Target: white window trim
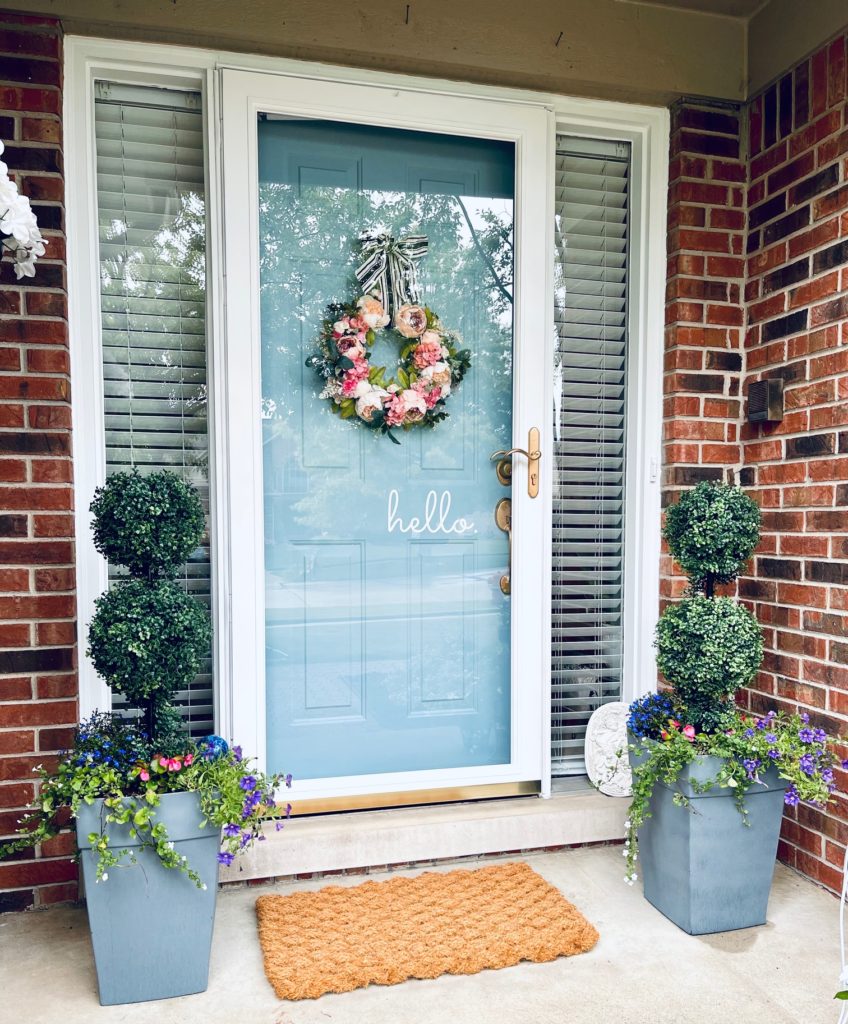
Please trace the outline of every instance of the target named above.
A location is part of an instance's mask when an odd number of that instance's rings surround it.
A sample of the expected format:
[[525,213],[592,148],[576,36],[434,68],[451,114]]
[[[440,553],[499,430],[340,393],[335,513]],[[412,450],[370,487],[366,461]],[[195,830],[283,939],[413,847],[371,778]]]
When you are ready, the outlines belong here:
[[[213,541],[212,552],[216,731],[228,736],[233,719],[234,681],[238,675],[230,654],[230,586],[224,569],[229,563],[225,458],[227,423],[220,369],[225,363],[224,315],[225,285],[221,217],[223,184],[221,170],[218,71],[227,68],[369,84],[385,88],[547,105],[554,111],[557,132],[630,142],[632,147],[630,288],[630,349],[625,548],[624,701],[656,687],[655,661],[651,641],[659,603],[661,428],[669,112],[664,108],[425,78],[230,52],[71,36],[65,38],[64,117],[70,347],[74,441],[78,620],[80,624],[80,710],[82,716],[109,705],[109,693],[85,654],[85,636],[96,598],[107,586],[106,564],[93,548],[88,507],[95,488],[105,480],[105,467],[97,229],[93,90],[96,79],[201,90],[207,145],[208,287],[210,495]],[[550,693],[546,687],[543,709],[543,796],[550,793]],[[550,504],[551,459],[543,459],[543,493]],[[544,578],[551,578],[551,531],[547,531]],[[544,652],[546,677],[550,676],[550,644]],[[546,594],[546,614],[550,636],[550,593]],[[553,317],[553,295],[549,284],[548,304]]]

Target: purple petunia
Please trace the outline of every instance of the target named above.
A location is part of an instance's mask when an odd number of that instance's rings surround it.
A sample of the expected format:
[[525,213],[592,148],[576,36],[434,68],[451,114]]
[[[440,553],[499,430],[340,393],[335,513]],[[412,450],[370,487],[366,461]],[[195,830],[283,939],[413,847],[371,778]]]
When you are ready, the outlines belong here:
[[229,838],[234,838],[239,835],[241,830],[239,825],[234,823],[225,824],[223,831],[225,836]]
[[777,748],[773,747],[768,750],[768,757],[773,760],[777,760],[781,757],[780,752]]
[[815,728],[813,731],[814,742],[821,744],[826,743],[827,739],[827,735],[824,729],[819,728]]
[[757,770],[761,765],[761,761],[757,758],[748,758],[743,760],[743,766],[746,770],[748,779],[755,779]]
[[777,742],[777,736],[773,733],[767,733],[765,737],[767,742],[773,744]]
[[834,779],[833,771],[829,768],[825,768],[821,773],[821,777],[823,782],[827,784],[831,784]]
[[744,736],[749,739],[753,738],[754,734],[754,730],[750,728],[749,728],[744,731]]
[[240,788],[245,791],[252,791],[256,789],[257,781],[255,777],[251,775],[248,775],[241,779],[239,783]]
[[799,716],[801,720],[804,724],[808,724],[810,720],[810,716],[806,711]]
[[790,783],[787,787],[784,796],[784,801],[787,806],[796,806],[799,804],[800,800],[797,790],[794,785]]
[[218,852],[217,858],[219,863],[228,866],[233,862],[235,858],[233,854],[229,852],[225,851]]
[[812,729],[806,728],[802,728],[799,732],[799,738],[802,742],[807,744],[812,743],[814,739],[814,734]]
[[814,760],[811,754],[804,754],[799,761],[799,766],[802,772],[809,776],[815,775],[816,765]]

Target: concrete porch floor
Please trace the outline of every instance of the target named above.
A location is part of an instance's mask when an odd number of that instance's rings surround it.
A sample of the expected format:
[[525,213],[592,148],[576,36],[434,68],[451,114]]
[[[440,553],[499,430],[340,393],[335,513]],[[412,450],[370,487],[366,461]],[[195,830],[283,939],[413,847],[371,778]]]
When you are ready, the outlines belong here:
[[[580,849],[523,858],[565,894],[598,928],[602,939],[591,953],[546,964],[526,964],[471,976],[450,976],[323,997],[316,1001],[292,1003],[278,1001],[264,977],[255,924],[254,901],[262,892],[315,889],[331,883],[319,880],[276,885],[228,888],[219,897],[209,988],[204,994],[174,1000],[104,1008],[99,1006],[85,909],[66,907],[0,917],[0,1021],[31,1024],[195,1024],[241,1021],[253,1024],[564,1024],[825,1024],[838,1018],[838,1004],[833,1001],[838,975],[838,900],[779,865],[774,881],[767,924],[761,928],[697,938],[682,933],[643,900],[640,889],[624,886],[622,847]],[[362,877],[332,878],[332,884],[356,885]]]

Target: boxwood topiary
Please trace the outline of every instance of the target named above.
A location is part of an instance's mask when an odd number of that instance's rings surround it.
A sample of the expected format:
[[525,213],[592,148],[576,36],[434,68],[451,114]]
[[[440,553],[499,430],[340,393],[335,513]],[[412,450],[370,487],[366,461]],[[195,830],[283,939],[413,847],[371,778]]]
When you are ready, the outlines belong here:
[[125,566],[133,576],[173,578],[200,544],[204,531],[205,517],[199,497],[193,488],[174,473],[162,471],[143,476],[134,470],[110,475],[105,485],[96,490],[90,509],[94,517],[93,528],[95,548],[113,564]]
[[196,675],[211,641],[211,627],[207,611],[174,582],[129,579],[117,582],[96,600],[96,611],[89,628],[89,655],[97,671],[113,690],[124,695],[131,704],[149,709],[155,705],[162,706],[180,689],[188,686]]
[[681,496],[678,502],[667,510],[663,534],[674,557],[689,577],[694,590],[703,589],[709,597],[713,595],[715,583],[726,583],[737,577],[759,540],[760,512],[758,505],[739,488],[708,482],[703,482]]
[[736,691],[752,680],[762,660],[763,642],[757,621],[746,608],[728,597],[690,596],[667,608],[657,624],[656,633],[657,663],[664,676],[673,684],[688,713],[688,721],[701,731],[713,731],[722,728]]

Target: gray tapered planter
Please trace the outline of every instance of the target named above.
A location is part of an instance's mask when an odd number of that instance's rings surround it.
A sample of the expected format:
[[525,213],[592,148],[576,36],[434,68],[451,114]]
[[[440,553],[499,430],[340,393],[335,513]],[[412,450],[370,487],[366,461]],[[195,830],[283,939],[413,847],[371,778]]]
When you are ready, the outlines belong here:
[[139,841],[130,837],[128,826],[109,825],[110,845],[116,850],[122,847],[135,847],[138,864],[110,869],[107,882],[96,882],[97,855],[87,838],[90,832],[99,832],[102,800],[81,808],[77,818],[77,832],[101,1005],[111,1005],[167,998],[201,992],[206,989],[216,900],[220,830],[215,827],[199,828],[202,817],[197,793],[163,794],[156,818],[164,823],[170,839],[208,886],[201,891],[182,871],[164,868],[153,850],[139,850]]
[[[650,805],[651,815],[639,831],[639,871],[644,881],[644,895],[650,903],[687,933],[697,935],[752,927],[765,923],[784,805],[785,783],[772,768],[760,776],[765,785],[753,785],[745,797],[749,827],[744,826],[732,789],[716,787],[702,794],[694,791],[689,781],[706,782],[716,777],[722,763],[721,758],[700,757],[684,770],[673,789],[661,784],[655,786]],[[676,788],[691,800],[690,808],[676,806],[672,800]],[[631,756],[632,764],[644,759]]]

